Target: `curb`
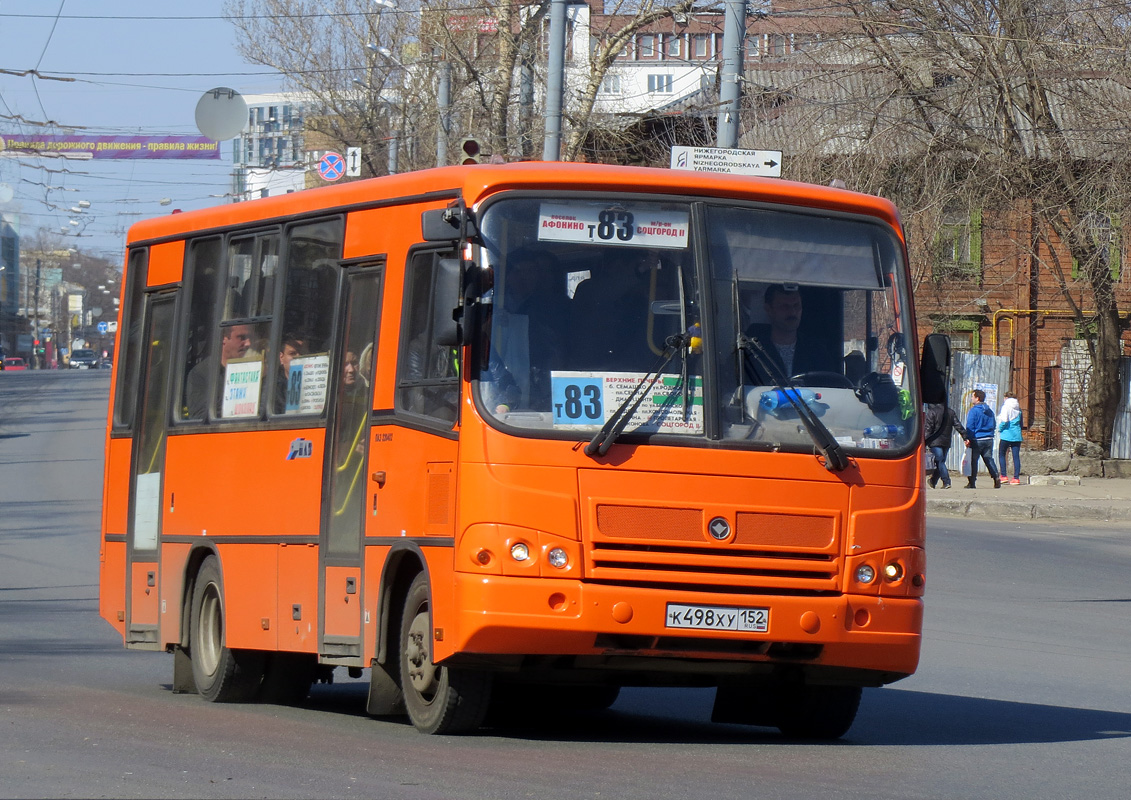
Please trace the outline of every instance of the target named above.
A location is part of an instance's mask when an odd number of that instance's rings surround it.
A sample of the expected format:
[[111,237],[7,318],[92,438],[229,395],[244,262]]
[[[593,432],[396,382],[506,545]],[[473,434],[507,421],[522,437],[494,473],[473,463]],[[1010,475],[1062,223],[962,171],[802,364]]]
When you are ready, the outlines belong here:
[[1090,502],[1086,501],[1056,501],[1040,503],[1032,503],[1004,500],[990,502],[976,499],[971,501],[938,499],[927,501],[927,515],[935,516],[967,517],[985,519],[1044,521],[1069,520],[1092,522],[1126,522],[1131,516],[1131,503],[1125,501],[1114,505],[1109,501]]

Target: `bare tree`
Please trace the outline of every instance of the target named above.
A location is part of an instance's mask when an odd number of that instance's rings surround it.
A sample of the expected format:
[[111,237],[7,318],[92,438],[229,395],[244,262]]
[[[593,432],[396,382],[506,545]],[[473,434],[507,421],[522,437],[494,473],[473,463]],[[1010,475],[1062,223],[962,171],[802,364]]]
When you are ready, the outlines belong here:
[[893,197],[920,232],[918,247],[929,247],[946,207],[960,206],[1029,215],[1031,235],[1017,234],[1016,247],[1027,249],[1034,283],[1049,275],[1075,316],[1078,335],[1086,340],[1095,371],[1089,384],[1086,437],[1109,453],[1120,391],[1119,374],[1123,330],[1117,294],[1118,221],[1131,203],[1131,67],[1126,56],[1131,39],[1131,3],[1097,4],[1083,0],[884,0],[872,3],[844,3],[841,34],[811,52],[792,79],[776,76],[765,93],[750,85],[748,95],[763,120],[788,119],[805,146],[787,148],[807,155],[791,165],[791,174],[845,178],[856,188]]
[[620,53],[625,51],[638,33],[659,21],[690,12],[696,4],[694,0],[680,0],[673,4],[664,4],[649,0],[618,0],[601,20],[591,23],[588,69],[583,84],[567,107],[571,130],[564,153],[565,160],[575,160],[587,138],[602,124],[601,118],[593,113],[598,91]]
[[434,135],[437,126],[433,62],[428,49],[420,45],[420,14],[412,10],[379,5],[369,0],[227,0],[224,13],[238,31],[237,46],[247,60],[279,70],[285,77],[287,89],[297,94],[304,109],[304,126],[308,150],[313,143],[324,143],[324,149],[362,146],[364,175],[379,175],[387,172],[389,149],[404,138],[411,138],[399,170],[427,167],[435,164]]

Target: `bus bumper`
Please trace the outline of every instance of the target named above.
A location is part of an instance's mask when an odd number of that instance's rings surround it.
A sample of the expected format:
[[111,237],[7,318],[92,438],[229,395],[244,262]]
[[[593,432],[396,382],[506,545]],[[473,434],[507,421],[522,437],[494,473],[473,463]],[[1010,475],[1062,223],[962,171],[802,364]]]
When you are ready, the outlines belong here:
[[[913,673],[919,660],[923,606],[921,598],[856,595],[822,596],[781,596],[698,593],[690,591],[588,584],[581,581],[457,574],[455,601],[458,621],[453,650],[456,661],[489,665],[493,656],[542,656],[561,655],[682,659],[736,666],[736,662],[803,665],[826,676],[872,675],[861,683],[884,684]],[[766,632],[678,628],[666,624],[674,605],[720,609],[768,609],[768,624]]]

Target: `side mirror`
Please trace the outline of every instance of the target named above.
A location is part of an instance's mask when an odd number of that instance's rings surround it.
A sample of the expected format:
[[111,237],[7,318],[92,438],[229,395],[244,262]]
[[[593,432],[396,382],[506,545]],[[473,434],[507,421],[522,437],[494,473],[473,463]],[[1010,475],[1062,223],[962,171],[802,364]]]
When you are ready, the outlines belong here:
[[932,404],[947,402],[951,353],[949,337],[944,334],[932,333],[925,337],[920,364],[920,380],[923,402]]
[[460,203],[443,209],[434,209],[422,212],[421,218],[422,232],[422,239],[427,242],[458,242],[462,239],[477,236],[477,229],[471,212]]
[[431,316],[433,327],[433,337],[436,344],[443,347],[457,347],[460,343],[460,333],[456,315],[458,311],[461,292],[460,259],[452,258],[440,258],[437,263],[432,300]]

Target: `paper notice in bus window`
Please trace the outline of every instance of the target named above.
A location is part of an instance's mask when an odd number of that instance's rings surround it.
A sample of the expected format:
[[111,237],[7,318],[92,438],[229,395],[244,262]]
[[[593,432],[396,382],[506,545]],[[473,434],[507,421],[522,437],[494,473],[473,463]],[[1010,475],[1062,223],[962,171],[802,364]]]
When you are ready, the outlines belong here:
[[258,413],[259,399],[263,365],[261,358],[253,359],[237,359],[229,360],[225,367],[225,374],[222,399],[221,416],[225,418],[234,418],[255,417]]
[[646,205],[577,203],[541,203],[539,211],[538,240],[604,245],[681,249],[688,247],[689,212],[678,210],[660,210]]
[[[551,372],[552,411],[555,428],[580,431],[597,430],[614,414],[646,376],[642,373],[563,372]],[[624,430],[628,432],[701,434],[703,430],[703,402],[702,377],[690,375],[686,391],[679,375],[663,375],[647,392]]]
[[320,414],[324,408],[327,396],[329,373],[329,355],[325,353],[294,357],[290,364],[287,386],[285,414]]

